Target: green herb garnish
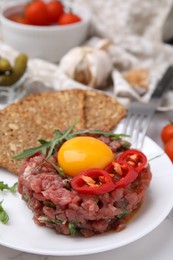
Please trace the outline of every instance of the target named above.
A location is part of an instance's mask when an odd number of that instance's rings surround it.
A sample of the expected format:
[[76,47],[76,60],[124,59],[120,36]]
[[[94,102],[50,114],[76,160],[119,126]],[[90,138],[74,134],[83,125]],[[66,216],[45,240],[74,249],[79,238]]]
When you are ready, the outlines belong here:
[[74,236],[76,232],[76,229],[74,224],[70,222],[68,225],[69,229],[71,235]]
[[27,201],[29,201],[30,197],[25,193],[21,195],[23,196],[23,198]]
[[7,183],[6,185],[3,181],[0,181],[0,189],[1,191],[5,190],[9,190],[10,192],[15,193],[17,191],[17,187],[18,183],[16,183],[18,182],[14,183],[14,185],[10,187]]
[[61,177],[62,178],[64,179],[67,178],[66,174],[65,173],[62,169],[62,168],[57,165],[53,163],[51,163],[55,169],[59,174]]
[[52,202],[48,200],[43,202],[45,206],[52,208],[56,208],[56,205]]
[[122,140],[121,143],[122,148],[127,149],[129,149],[131,145],[131,143],[125,140]]
[[7,213],[2,206],[2,202],[4,201],[1,201],[0,204],[0,223],[1,221],[4,225],[5,224],[9,221],[9,217]]
[[115,216],[119,219],[123,217],[128,214],[128,211],[126,209],[122,209],[122,213],[118,214],[120,215]]
[[[45,159],[46,161],[52,154],[56,145],[60,147],[64,141],[66,141],[79,135],[90,134],[94,134],[103,135],[104,137],[108,137],[112,139],[110,140],[117,140],[121,138],[122,137],[127,137],[127,135],[123,134],[116,134],[112,132],[108,132],[100,130],[90,130],[90,129],[75,131],[77,132],[72,132],[77,123],[75,122],[73,125],[66,130],[63,132],[62,132],[59,130],[55,130],[55,136],[49,141],[48,141],[41,139],[37,141],[39,141],[41,145],[37,147],[31,148],[25,150],[20,154],[14,157],[13,158],[13,159],[18,160],[31,156],[38,152],[42,152],[45,156],[47,153],[47,155]],[[48,150],[48,154],[47,152]]]
[[[12,185],[11,187],[7,184],[2,181],[0,181],[0,191],[8,190],[9,191],[12,193],[15,193],[17,190],[17,184],[18,184],[17,182]],[[2,204],[3,201],[1,201],[0,204],[0,223],[1,221],[4,225],[5,224],[9,221],[9,217],[6,211],[3,209]]]
[[54,221],[50,220],[47,216],[41,216],[37,219],[42,223],[46,223],[57,224],[63,224],[63,222],[60,218],[56,218],[56,220]]

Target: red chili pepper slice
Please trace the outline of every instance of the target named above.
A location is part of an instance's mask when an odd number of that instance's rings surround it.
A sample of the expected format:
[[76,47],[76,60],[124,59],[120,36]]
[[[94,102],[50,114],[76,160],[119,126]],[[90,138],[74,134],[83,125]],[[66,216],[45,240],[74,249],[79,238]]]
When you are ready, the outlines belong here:
[[111,174],[117,174],[121,177],[119,181],[115,181],[116,187],[116,188],[120,188],[125,187],[131,183],[137,178],[138,174],[138,172],[132,167],[127,163],[125,162],[121,162],[118,160],[116,160],[112,162],[105,167],[104,170]]
[[74,190],[78,191],[79,193],[88,194],[94,194],[99,195],[104,194],[111,191],[115,189],[115,183],[109,174],[104,170],[99,169],[95,168],[93,168],[81,172],[76,176],[72,179],[71,184]]
[[148,163],[147,158],[141,151],[134,149],[130,149],[125,151],[120,155],[120,156],[118,160],[122,162],[126,162],[131,166],[136,169],[136,170],[138,173],[145,168],[146,168],[146,167]]

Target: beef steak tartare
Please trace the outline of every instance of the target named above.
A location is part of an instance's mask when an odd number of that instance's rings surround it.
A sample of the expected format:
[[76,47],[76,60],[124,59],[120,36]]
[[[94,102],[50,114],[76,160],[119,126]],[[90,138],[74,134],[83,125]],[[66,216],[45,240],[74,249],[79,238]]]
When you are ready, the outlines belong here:
[[[144,154],[137,150],[129,148],[127,144],[121,137],[114,134],[110,135],[96,134],[85,134],[85,136],[90,136],[100,141],[110,149],[113,155],[113,160],[100,168],[95,166],[88,169],[81,170],[77,175],[71,175],[65,173],[61,166],[58,155],[63,144],[69,141],[63,140],[60,145],[55,145],[49,155],[50,148],[44,153],[38,149],[38,151],[24,159],[22,165],[19,176],[18,190],[24,200],[33,213],[33,218],[36,224],[55,229],[57,233],[67,235],[81,234],[85,237],[91,236],[112,230],[119,231],[125,228],[128,222],[129,217],[140,207],[150,183],[152,175],[146,158]],[[95,153],[99,152],[95,149]]]

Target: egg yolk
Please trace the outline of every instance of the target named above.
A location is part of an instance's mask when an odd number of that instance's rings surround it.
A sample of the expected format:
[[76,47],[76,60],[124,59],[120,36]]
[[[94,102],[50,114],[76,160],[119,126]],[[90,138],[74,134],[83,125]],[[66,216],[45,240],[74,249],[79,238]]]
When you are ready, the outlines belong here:
[[67,141],[63,144],[59,150],[58,155],[58,161],[60,166],[66,174],[71,176],[75,176],[81,172],[81,171],[92,168],[97,168],[102,169],[112,161],[113,161],[114,157],[112,150],[103,142],[93,137],[84,136],[79,136],[81,137],[75,137]]

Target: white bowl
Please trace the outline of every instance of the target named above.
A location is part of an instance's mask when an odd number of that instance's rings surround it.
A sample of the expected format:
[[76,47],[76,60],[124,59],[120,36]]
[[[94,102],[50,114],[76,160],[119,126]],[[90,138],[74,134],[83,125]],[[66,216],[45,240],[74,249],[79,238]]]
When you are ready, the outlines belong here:
[[55,25],[49,26],[35,26],[22,24],[11,21],[7,17],[20,12],[24,8],[24,4],[13,4],[12,6],[4,7],[2,10],[0,20],[1,18],[2,35],[3,41],[17,50],[25,53],[31,58],[39,58],[47,60],[53,62],[57,62],[72,48],[78,46],[83,43],[86,39],[88,35],[88,31],[90,22],[90,14],[85,10],[81,8],[73,9],[74,13],[78,14],[81,18],[80,22],[68,25],[62,26]]

